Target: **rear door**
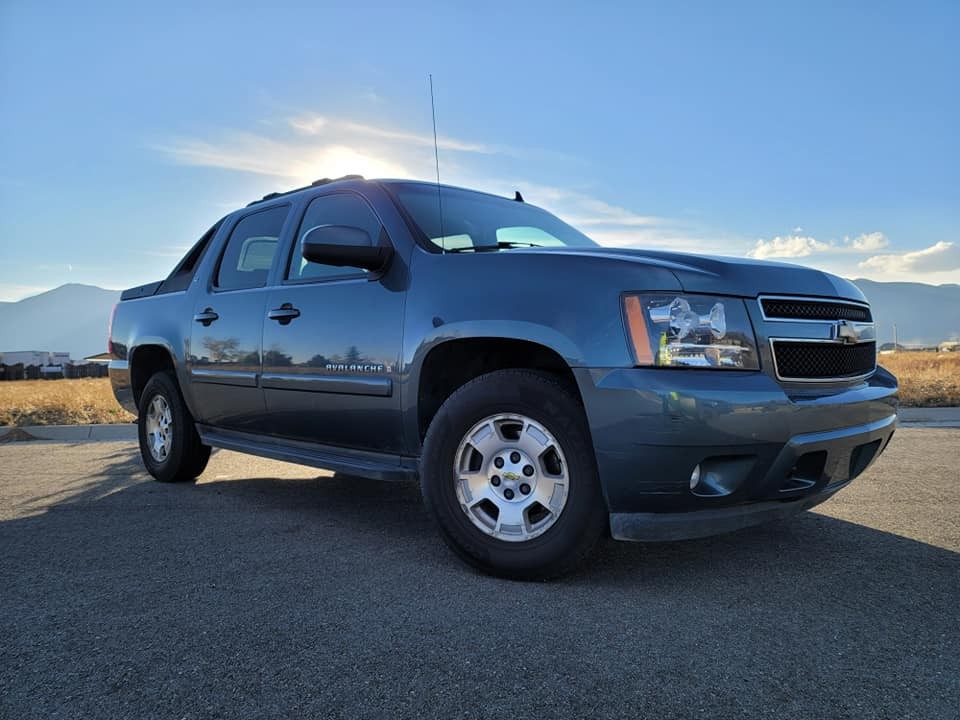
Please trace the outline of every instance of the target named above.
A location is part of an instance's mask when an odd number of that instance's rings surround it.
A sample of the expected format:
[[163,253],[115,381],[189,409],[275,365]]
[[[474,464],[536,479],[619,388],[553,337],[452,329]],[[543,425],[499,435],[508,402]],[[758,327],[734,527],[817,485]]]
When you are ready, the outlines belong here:
[[399,386],[403,312],[406,294],[405,267],[397,255],[385,274],[377,275],[361,269],[325,265],[304,261],[301,252],[302,237],[312,228],[323,225],[339,225],[364,228],[376,244],[391,242],[377,214],[360,194],[340,191],[316,197],[308,204],[284,264],[283,281],[270,291],[263,328],[264,365],[262,381],[272,433],[287,438],[343,447],[391,453],[402,452]]
[[290,206],[281,205],[250,212],[237,222],[224,245],[208,286],[196,295],[188,360],[192,394],[196,411],[201,422],[214,426],[261,433],[265,427],[265,403],[259,380],[262,362],[261,333],[268,291],[267,282]]

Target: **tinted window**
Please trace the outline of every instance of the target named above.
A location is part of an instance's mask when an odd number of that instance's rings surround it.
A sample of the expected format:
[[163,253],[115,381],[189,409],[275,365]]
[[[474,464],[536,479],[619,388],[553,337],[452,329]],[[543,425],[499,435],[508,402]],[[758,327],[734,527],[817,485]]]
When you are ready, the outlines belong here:
[[367,232],[373,244],[378,244],[381,231],[381,224],[369,205],[359,195],[341,193],[318,197],[311,202],[305,213],[291,257],[287,277],[292,280],[309,279],[317,279],[366,274],[366,270],[355,268],[317,264],[306,260],[302,256],[302,242],[306,234],[315,227],[326,225],[338,225],[361,228]]
[[222,222],[221,220],[205,233],[201,239],[196,243],[163,283],[158,293],[172,292],[186,289],[190,283],[201,258]]
[[280,206],[252,214],[240,220],[232,232],[222,256],[217,276],[216,285],[219,289],[236,289],[262,287],[266,284],[267,276],[272,263],[283,224],[289,210],[289,206]]

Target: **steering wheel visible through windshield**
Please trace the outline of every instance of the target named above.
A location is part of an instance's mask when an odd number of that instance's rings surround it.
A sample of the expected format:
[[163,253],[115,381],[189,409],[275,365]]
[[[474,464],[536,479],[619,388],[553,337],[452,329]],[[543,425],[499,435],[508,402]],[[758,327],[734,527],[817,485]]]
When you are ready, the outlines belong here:
[[546,211],[518,200],[512,200],[480,192],[450,187],[419,183],[392,182],[385,184],[408,214],[422,234],[422,239],[438,250],[449,252],[490,251],[520,247],[591,247],[597,245],[583,234]]

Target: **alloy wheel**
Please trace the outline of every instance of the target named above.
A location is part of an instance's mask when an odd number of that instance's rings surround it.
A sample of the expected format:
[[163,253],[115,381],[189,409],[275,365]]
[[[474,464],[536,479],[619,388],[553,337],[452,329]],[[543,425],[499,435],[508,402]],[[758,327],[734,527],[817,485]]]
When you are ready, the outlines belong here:
[[526,416],[517,414],[498,414],[486,418],[475,424],[464,436],[457,450],[454,467],[457,496],[461,508],[474,525],[486,534],[503,541],[524,542],[543,534],[557,522],[566,504],[569,483],[567,462],[560,444],[543,425]]

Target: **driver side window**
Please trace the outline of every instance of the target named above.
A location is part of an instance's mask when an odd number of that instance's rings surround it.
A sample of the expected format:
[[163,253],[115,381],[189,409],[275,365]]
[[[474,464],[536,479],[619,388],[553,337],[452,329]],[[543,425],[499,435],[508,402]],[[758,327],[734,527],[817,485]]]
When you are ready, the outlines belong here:
[[302,255],[302,246],[304,238],[309,231],[318,226],[337,225],[356,227],[366,230],[374,244],[378,244],[382,228],[381,223],[368,204],[360,196],[350,193],[337,193],[316,198],[308,206],[300,226],[296,242],[292,251],[287,273],[287,280],[295,281],[354,277],[366,275],[368,271],[357,268],[325,265],[307,261]]

